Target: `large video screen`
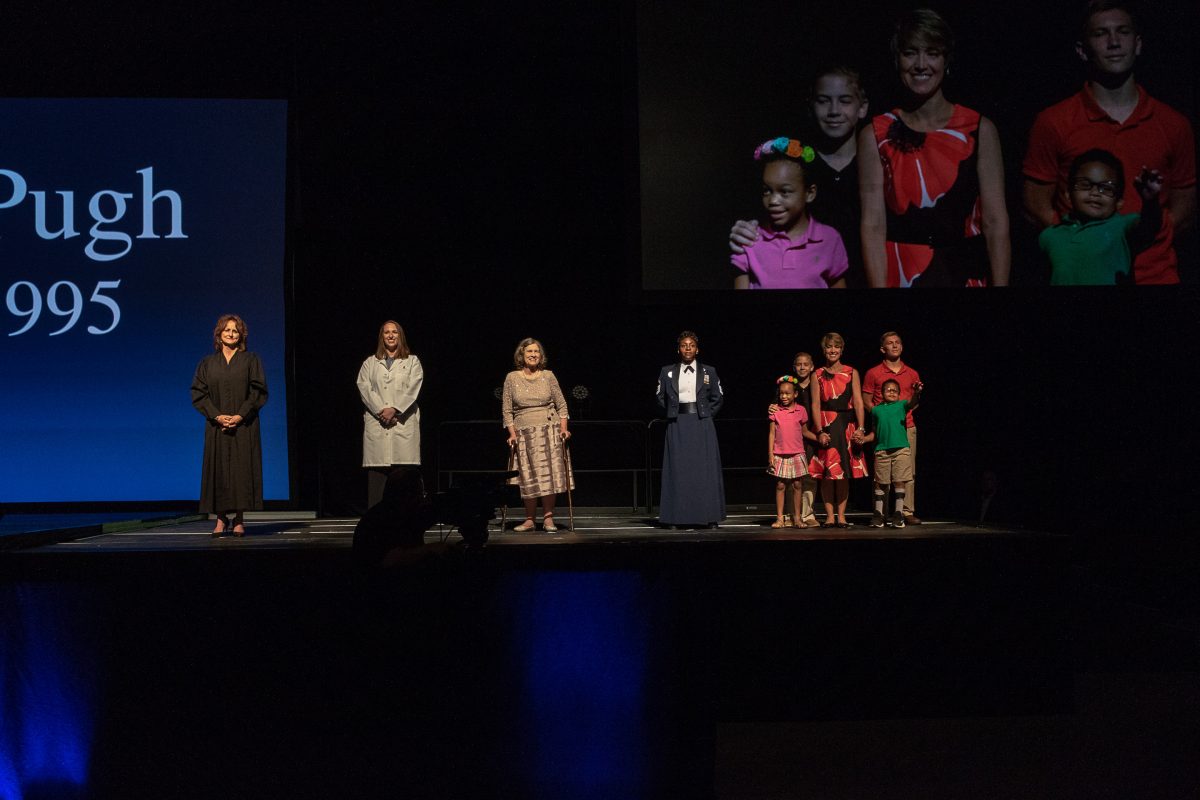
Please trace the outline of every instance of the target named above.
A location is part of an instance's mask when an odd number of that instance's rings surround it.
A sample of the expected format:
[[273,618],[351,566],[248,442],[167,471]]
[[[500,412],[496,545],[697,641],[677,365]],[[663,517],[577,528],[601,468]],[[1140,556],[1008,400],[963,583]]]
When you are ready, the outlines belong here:
[[[1083,3],[1058,5],[1022,0],[999,7],[981,2],[934,3],[952,36],[937,64],[891,51],[895,24],[919,3],[851,0],[830,7],[807,3],[686,3],[675,0],[636,0],[636,48],[641,266],[634,283],[642,293],[698,290],[1034,286],[1195,282],[1195,50],[1186,41],[1200,7],[1193,3],[1141,7],[1134,29],[1108,17],[1088,20],[1097,29],[1084,37]],[[1121,225],[1114,254],[1096,222],[1105,214],[1126,218],[1143,207],[1133,182],[1142,164],[1158,170],[1165,179],[1160,205],[1178,215],[1171,222],[1148,220],[1137,229]],[[1121,125],[1087,105],[1038,114],[1080,96],[1086,82],[1122,87],[1127,77],[1143,99]],[[1117,177],[1107,165],[1089,162],[1077,176],[1093,189],[1075,202],[1068,188],[1070,162],[1092,148],[1109,148],[1124,165],[1123,196],[1112,196]],[[870,244],[874,263],[868,270],[861,233],[859,180],[872,160],[876,217],[887,231]],[[756,221],[760,233],[754,252],[736,264],[729,247],[730,230],[736,221]],[[836,114],[862,114],[852,127],[871,135],[870,150],[847,157]],[[934,124],[920,103],[933,84],[955,111]],[[814,188],[804,211],[824,227],[804,229],[795,200]],[[803,173],[785,160],[768,175],[768,158],[787,151]],[[1004,246],[992,246],[982,231],[1000,231],[1007,225]],[[1065,214],[1081,224],[1047,233]],[[1049,194],[1026,196],[1025,177]]]
[[247,320],[249,346],[265,365],[270,397],[261,415],[265,500],[289,499],[284,330],[284,266],[287,105],[275,100],[119,99],[0,99],[0,387],[0,502],[157,501],[198,498],[205,420],[191,405],[189,386],[199,360],[213,351],[213,329],[219,314],[235,313]]

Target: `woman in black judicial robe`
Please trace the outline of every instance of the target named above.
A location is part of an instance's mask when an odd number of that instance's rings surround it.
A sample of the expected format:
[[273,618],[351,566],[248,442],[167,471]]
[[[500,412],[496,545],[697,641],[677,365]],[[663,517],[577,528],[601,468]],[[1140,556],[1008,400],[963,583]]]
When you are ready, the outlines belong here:
[[197,367],[191,389],[193,406],[207,419],[202,469],[199,511],[217,515],[213,535],[219,537],[231,527],[235,537],[245,534],[243,511],[262,509],[262,459],[258,412],[267,401],[268,394],[264,371],[257,355],[246,350],[247,327],[238,315],[226,314],[219,318],[213,334],[214,353],[201,360]]

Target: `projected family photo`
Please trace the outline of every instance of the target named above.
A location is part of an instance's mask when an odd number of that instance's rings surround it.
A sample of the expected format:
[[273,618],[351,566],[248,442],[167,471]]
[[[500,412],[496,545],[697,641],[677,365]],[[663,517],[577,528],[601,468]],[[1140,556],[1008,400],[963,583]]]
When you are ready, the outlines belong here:
[[[1137,18],[1120,6],[1087,16],[1074,6],[1048,14],[1028,3],[986,15],[850,3],[835,10],[758,4],[685,10],[681,4],[641,3],[638,10],[640,196],[643,289],[977,288],[1028,285],[1177,284],[1194,258],[1196,199],[1192,80],[1186,57],[1169,46],[1172,11],[1148,11]],[[1144,60],[1152,72],[1143,84]]]

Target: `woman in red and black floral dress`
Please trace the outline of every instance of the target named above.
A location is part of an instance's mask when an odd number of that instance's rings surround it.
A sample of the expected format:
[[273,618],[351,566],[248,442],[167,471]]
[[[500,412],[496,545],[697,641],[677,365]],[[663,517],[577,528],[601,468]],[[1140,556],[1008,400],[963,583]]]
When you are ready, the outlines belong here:
[[830,331],[821,340],[826,364],[815,373],[817,391],[813,393],[813,415],[819,422],[819,442],[809,465],[810,476],[820,481],[821,496],[827,517],[822,527],[849,528],[845,515],[849,491],[849,478],[867,478],[868,471],[861,447],[853,442],[855,432],[863,429],[864,408],[861,393],[861,382],[857,370],[840,362],[845,342],[840,334]]
[[953,33],[943,18],[931,9],[916,9],[897,22],[891,45],[906,98],[901,107],[874,118],[859,134],[859,174],[862,205],[861,239],[867,280],[872,287],[1002,286],[1008,283],[1011,254],[1000,141],[994,124],[977,112],[946,100],[942,90],[953,50]]

